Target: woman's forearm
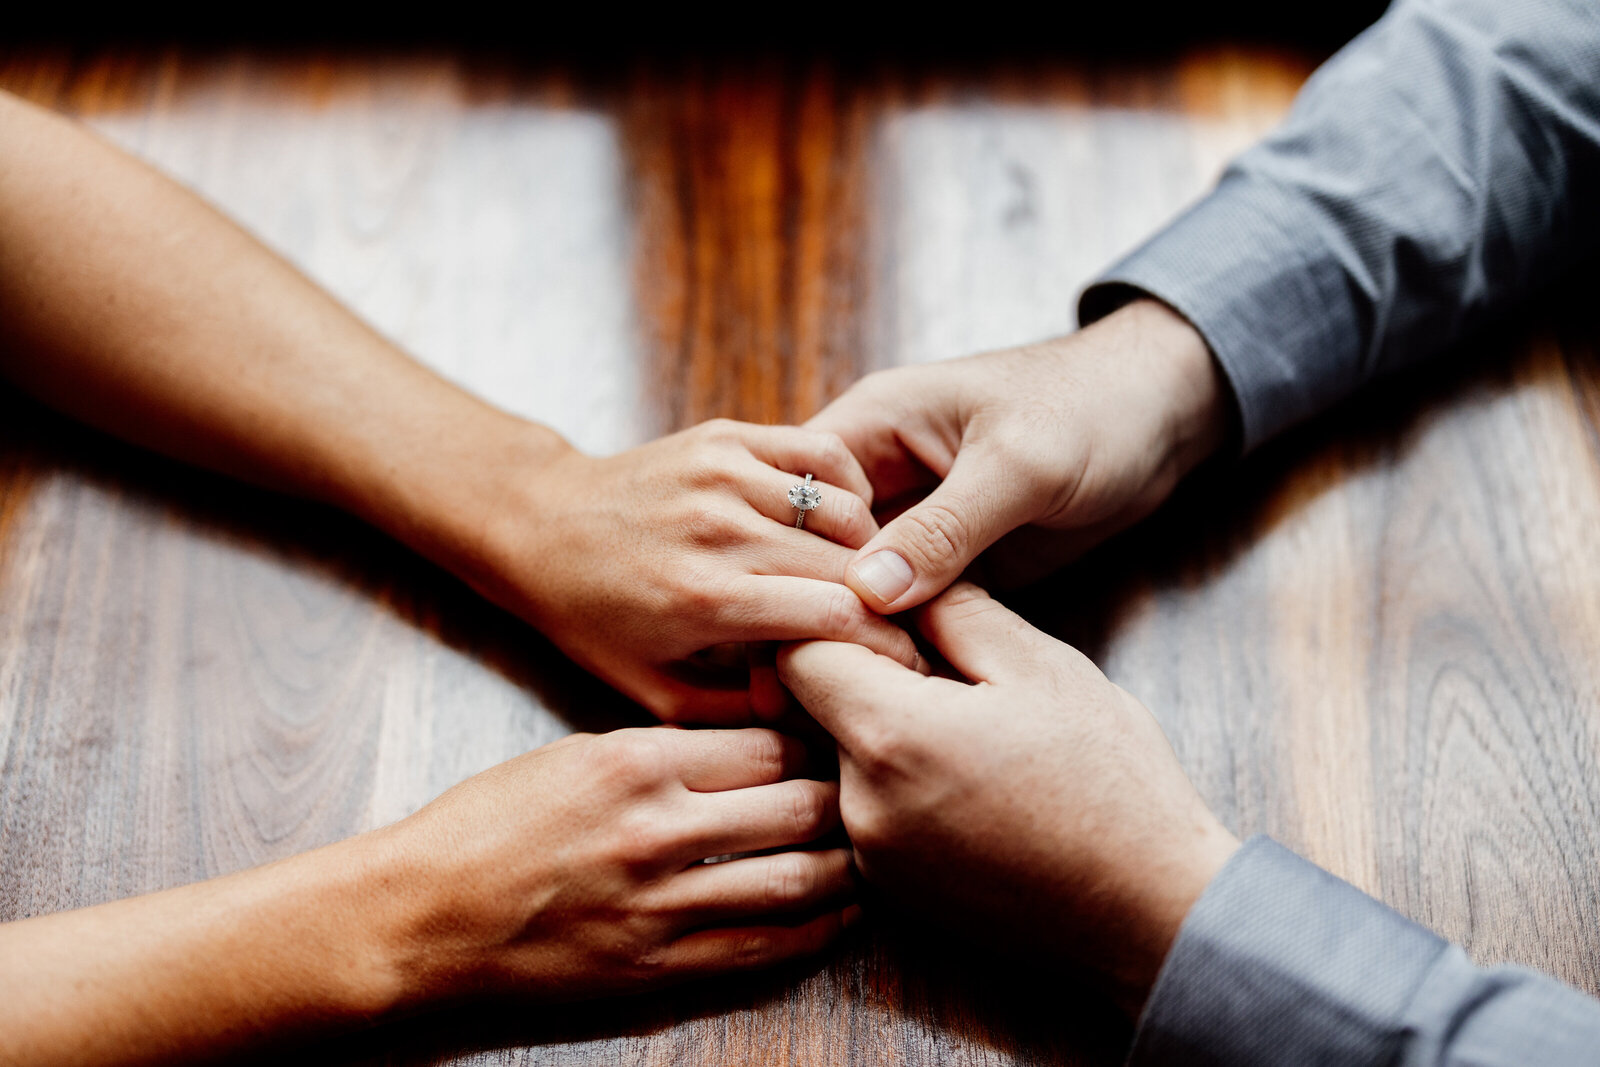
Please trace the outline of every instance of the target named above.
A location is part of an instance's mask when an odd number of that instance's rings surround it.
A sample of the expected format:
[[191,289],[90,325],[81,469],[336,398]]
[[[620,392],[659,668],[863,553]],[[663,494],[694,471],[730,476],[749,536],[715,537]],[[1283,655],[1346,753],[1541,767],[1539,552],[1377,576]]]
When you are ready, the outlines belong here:
[[240,874],[109,904],[0,925],[0,1064],[67,1063],[166,1063],[221,1055],[273,1039],[348,1027],[381,1016],[398,1005],[408,984],[402,947],[408,943],[414,897],[406,892],[398,853],[377,833]]
[[68,121],[0,93],[0,373],[50,405],[110,432],[179,459],[347,508],[450,566],[471,549],[502,479],[568,450],[559,435],[489,406],[413,361],[281,259],[189,192]]
[[[847,849],[813,847],[838,827],[837,785],[795,777],[808,762],[803,744],[765,730],[691,731],[659,728],[566,738],[482,772],[400,823],[265,867],[176,890],[0,925],[0,1064],[161,1065],[210,1060],[481,995],[521,997],[533,1003],[623,993],[777,962],[818,951],[851,922],[854,879]],[[748,852],[749,857],[705,866],[701,859]]]

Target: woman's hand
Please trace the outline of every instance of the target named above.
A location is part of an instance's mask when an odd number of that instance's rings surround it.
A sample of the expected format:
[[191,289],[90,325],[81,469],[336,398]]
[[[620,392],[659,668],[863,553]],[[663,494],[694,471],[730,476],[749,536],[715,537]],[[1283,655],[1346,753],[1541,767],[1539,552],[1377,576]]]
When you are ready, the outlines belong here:
[[[621,992],[775,963],[822,949],[853,918],[853,873],[847,849],[804,849],[838,825],[837,784],[793,778],[806,759],[800,743],[767,730],[689,731],[659,727],[564,739],[471,778],[396,825],[260,868],[151,895],[0,925],[0,1063],[167,1064],[212,1059],[485,993],[552,1001]],[[707,864],[705,858],[748,851],[766,854]]]
[[[483,593],[534,623],[572,657],[665,720],[738,725],[779,711],[770,692],[752,708],[750,674],[740,656],[735,671],[708,665],[700,654],[729,646],[815,637],[860,643],[911,667],[919,661],[914,643],[899,627],[876,616],[842,582],[854,552],[878,531],[870,510],[872,491],[860,465],[836,435],[810,430],[715,420],[615,456],[598,459],[567,449],[524,472],[511,471],[491,504],[477,565],[460,568]],[[799,531],[786,492],[808,472],[823,498]]]
[[[853,870],[848,849],[802,850],[839,825],[837,783],[795,778],[807,759],[800,742],[764,729],[693,731],[659,727],[571,737],[498,766],[456,787],[392,831],[412,884],[431,886],[429,904],[412,918],[413,932],[401,941],[410,990],[428,1000],[468,990],[569,999],[617,992],[765,965],[816,951],[829,942],[850,918]],[[706,864],[706,858],[768,850],[784,851]]]

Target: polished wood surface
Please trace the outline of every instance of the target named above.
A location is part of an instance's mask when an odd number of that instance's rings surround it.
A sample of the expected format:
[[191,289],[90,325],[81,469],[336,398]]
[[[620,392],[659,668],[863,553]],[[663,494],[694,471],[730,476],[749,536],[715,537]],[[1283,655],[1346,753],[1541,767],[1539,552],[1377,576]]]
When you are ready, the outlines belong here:
[[[1140,59],[963,63],[638,62],[597,72],[466,55],[20,50],[0,54],[0,87],[72,113],[217,202],[422,359],[502,405],[553,424],[584,448],[607,451],[716,414],[769,421],[802,419],[864,371],[1024,341],[1071,328],[1077,289],[1206,186],[1227,158],[1280,116],[1315,58],[1291,52],[1209,50]],[[1155,520],[1018,601],[1153,707],[1203,793],[1238,833],[1266,832],[1491,960],[1522,961],[1598,993],[1600,610],[1600,382],[1592,301],[1559,295],[1497,335],[1194,485]],[[354,521],[142,456],[0,391],[0,919],[83,905],[238,869],[396,819],[472,772],[568,731],[631,722],[636,714],[520,624]],[[338,1061],[686,1064],[1116,1063],[1127,1031],[1102,1000],[1069,984],[890,923],[809,967],[618,1003],[554,1009],[487,1006],[361,1033],[318,1050]]]

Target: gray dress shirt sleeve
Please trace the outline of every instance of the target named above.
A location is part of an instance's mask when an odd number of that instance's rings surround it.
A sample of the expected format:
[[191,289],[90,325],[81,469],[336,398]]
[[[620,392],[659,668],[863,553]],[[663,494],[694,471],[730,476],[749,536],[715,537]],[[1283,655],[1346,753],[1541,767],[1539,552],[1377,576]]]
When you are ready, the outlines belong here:
[[1193,907],[1158,978],[1136,1032],[1129,1065],[1255,1065],[1378,1064],[1493,1067],[1512,1064],[1545,1067],[1600,1063],[1600,1003],[1546,976],[1518,967],[1479,968],[1458,948],[1264,837],[1255,837],[1234,856]]
[[1213,191],[1084,292],[1079,321],[1091,322],[1142,290],[1183,313],[1205,337],[1234,389],[1246,449],[1338,400],[1374,377],[1444,349],[1587,253],[1600,233],[1600,4],[1592,0],[1396,0],[1385,16],[1322,67],[1308,82],[1282,126],[1231,164]]

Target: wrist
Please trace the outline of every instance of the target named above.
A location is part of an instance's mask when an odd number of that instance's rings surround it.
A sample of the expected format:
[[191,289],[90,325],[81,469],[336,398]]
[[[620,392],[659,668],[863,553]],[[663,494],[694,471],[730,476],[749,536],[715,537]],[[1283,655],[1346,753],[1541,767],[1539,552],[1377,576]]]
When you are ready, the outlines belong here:
[[1159,854],[1133,868],[1138,883],[1128,890],[1128,935],[1123,942],[1125,950],[1108,973],[1116,998],[1132,1018],[1138,1018],[1190,911],[1225,864],[1240,847],[1239,840],[1206,812],[1182,830],[1179,841],[1165,845]]
[[1176,482],[1217,451],[1227,438],[1231,415],[1230,386],[1202,335],[1174,309],[1154,298],[1142,297],[1128,303],[1102,321],[1107,332],[1117,331],[1112,347],[1141,389],[1152,389],[1151,408],[1158,413],[1157,441],[1172,482]]
[[[474,404],[474,409],[434,419],[429,431],[419,435],[408,459],[388,459],[381,467],[371,502],[356,510],[390,535],[480,589],[493,581],[499,544],[497,534],[507,514],[554,461],[575,451],[556,431],[483,404]],[[526,523],[526,512],[518,512],[517,523]]]

